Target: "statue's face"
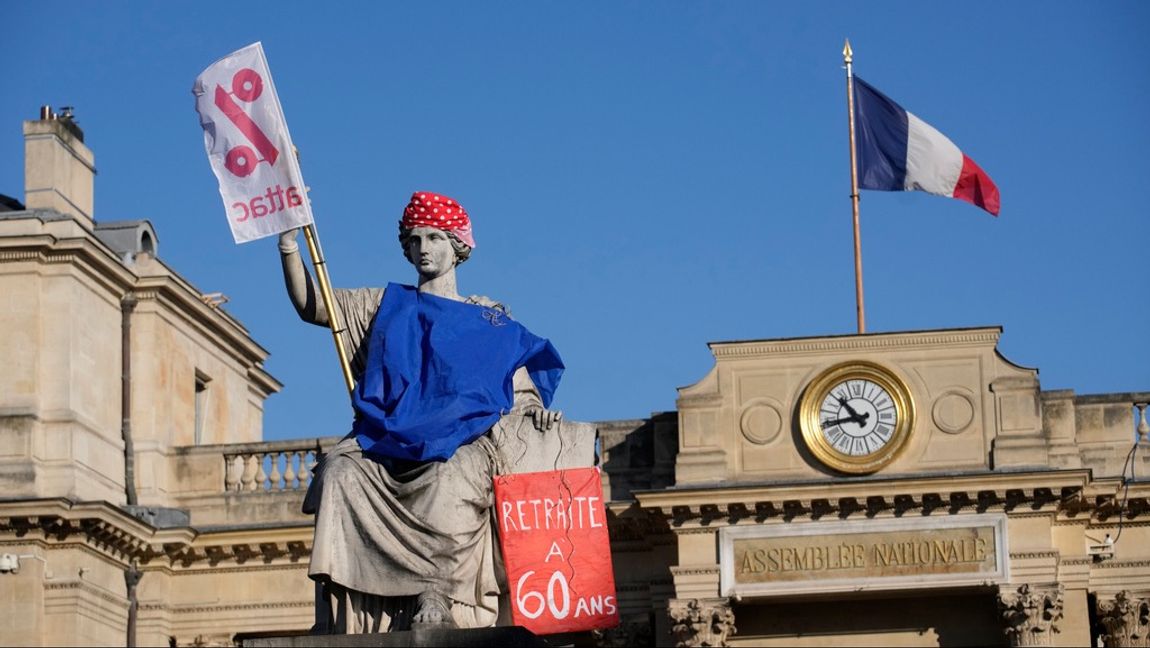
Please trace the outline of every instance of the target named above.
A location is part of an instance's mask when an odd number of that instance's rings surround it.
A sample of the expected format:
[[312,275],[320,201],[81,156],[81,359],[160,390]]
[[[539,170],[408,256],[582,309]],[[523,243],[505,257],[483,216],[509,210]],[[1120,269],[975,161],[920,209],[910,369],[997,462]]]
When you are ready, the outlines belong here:
[[412,230],[406,244],[406,254],[416,268],[422,278],[427,279],[433,279],[443,275],[450,271],[456,265],[456,254],[451,241],[447,233],[438,229],[430,227],[417,227]]

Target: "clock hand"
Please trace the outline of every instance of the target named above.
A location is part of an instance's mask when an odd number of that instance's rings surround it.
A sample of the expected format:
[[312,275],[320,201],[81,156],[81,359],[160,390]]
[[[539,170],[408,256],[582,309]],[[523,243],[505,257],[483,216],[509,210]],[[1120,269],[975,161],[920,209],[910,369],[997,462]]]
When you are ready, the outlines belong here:
[[855,409],[851,407],[846,399],[840,396],[836,398],[842,407],[843,406],[851,415],[846,419],[854,422],[860,426],[861,428],[866,426],[866,422],[870,415],[870,413],[859,414]]
[[821,422],[821,424],[824,429],[831,426],[840,424],[846,422],[857,422],[855,417],[848,417],[831,420],[829,419]]
[[856,419],[860,416],[856,410],[851,407],[846,399],[840,396],[838,397],[838,401],[850,414],[853,419]]

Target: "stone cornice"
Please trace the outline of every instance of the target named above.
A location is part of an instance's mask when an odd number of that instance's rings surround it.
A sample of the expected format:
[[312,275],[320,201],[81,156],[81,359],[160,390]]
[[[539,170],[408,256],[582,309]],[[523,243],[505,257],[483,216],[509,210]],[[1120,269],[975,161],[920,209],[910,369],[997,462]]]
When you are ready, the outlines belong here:
[[42,544],[49,548],[80,544],[125,567],[135,559],[144,570],[178,571],[191,568],[202,569],[218,568],[222,565],[278,565],[298,563],[311,554],[313,526],[309,523],[199,530],[192,527],[155,528],[107,502],[75,502],[62,498],[0,501],[0,541],[10,537]]
[[90,596],[94,596],[126,612],[129,606],[128,600],[123,597],[83,580],[50,580],[43,583],[44,590],[48,592],[55,591],[80,590]]
[[42,265],[66,264],[73,267],[100,285],[110,293],[109,298],[115,299],[129,290],[136,280],[135,275],[126,267],[91,234],[87,237],[59,239],[51,234],[35,236],[0,236],[0,263],[34,261]]
[[721,484],[705,487],[675,488],[634,493],[641,507],[672,519],[677,533],[687,532],[698,525],[711,528],[749,518],[761,522],[769,518],[794,519],[846,518],[855,515],[863,516],[951,514],[963,512],[1003,511],[1007,513],[1073,516],[1085,513],[1096,516],[1100,503],[1085,495],[1091,480],[1089,470],[1078,470],[1007,473],[988,473],[871,480],[753,485]]
[[157,529],[106,502],[75,502],[62,498],[0,501],[0,537],[12,532],[21,537],[36,537],[50,544],[80,540],[97,548],[122,563],[135,559],[148,558],[157,548],[167,545],[183,545],[192,543],[196,536],[196,530],[188,528]]
[[226,611],[253,611],[273,609],[284,609],[311,608],[315,603],[314,599],[307,600],[253,603],[188,604],[184,605],[171,605],[164,603],[140,603],[140,611],[163,611],[178,614],[189,614]]
[[1001,326],[980,328],[890,333],[762,340],[712,342],[708,345],[717,359],[728,358],[747,358],[777,355],[851,351],[867,352],[872,351],[903,350],[919,347],[962,346],[995,346],[1002,332]]
[[1108,560],[1103,562],[1093,564],[1091,569],[1145,569],[1150,568],[1150,560]]
[[660,544],[660,539],[670,538],[666,519],[657,512],[643,509],[635,502],[608,502],[606,506],[607,512],[609,534],[613,545],[620,546],[625,543],[645,548]]
[[283,386],[262,368],[262,363],[269,353],[252,339],[247,330],[224,310],[211,307],[202,300],[200,291],[159,259],[141,262],[129,268],[101,241],[90,231],[69,220],[45,220],[32,211],[27,218],[4,220],[4,225],[13,224],[17,226],[0,229],[0,263],[34,261],[43,264],[69,264],[108,290],[108,299],[116,299],[131,291],[139,298],[158,297],[171,311],[210,335],[225,342],[225,348],[249,369],[249,378],[268,393],[279,391]]
[[254,368],[249,370],[270,393],[281,389],[282,385],[262,369],[261,364],[269,353],[251,338],[247,330],[237,321],[220,308],[213,308],[200,299],[201,293],[159,261],[155,260],[150,263],[163,268],[164,272],[141,277],[134,288],[134,295],[142,301],[153,299],[166,310],[166,314],[177,317],[199,329],[206,337],[212,337],[226,341],[228,351],[243,364]]

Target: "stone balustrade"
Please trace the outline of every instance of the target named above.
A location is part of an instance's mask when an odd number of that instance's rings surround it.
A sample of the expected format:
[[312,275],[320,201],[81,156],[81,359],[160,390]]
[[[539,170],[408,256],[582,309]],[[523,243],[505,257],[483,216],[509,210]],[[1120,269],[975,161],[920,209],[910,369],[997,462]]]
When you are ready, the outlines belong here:
[[310,523],[311,518],[301,512],[302,499],[313,477],[313,472],[323,455],[339,441],[339,436],[264,442],[176,447],[165,459],[171,463],[167,474],[174,476],[163,491],[142,492],[141,500],[152,504],[194,511],[193,524],[212,526],[246,524],[283,524]]
[[306,490],[312,478],[314,468],[323,454],[319,439],[309,439],[226,446],[222,457],[224,464],[224,491],[229,492],[265,492]]

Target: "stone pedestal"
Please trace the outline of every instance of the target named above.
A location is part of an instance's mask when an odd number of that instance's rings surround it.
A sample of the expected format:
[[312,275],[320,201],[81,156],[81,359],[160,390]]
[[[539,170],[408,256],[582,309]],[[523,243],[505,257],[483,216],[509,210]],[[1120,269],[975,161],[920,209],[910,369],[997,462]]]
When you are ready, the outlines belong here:
[[565,641],[553,643],[535,635],[526,629],[518,626],[474,629],[425,629],[386,633],[346,635],[315,635],[246,639],[241,642],[242,648],[406,648],[452,646],[462,648],[474,648],[492,646],[513,648],[544,647],[569,643]]

